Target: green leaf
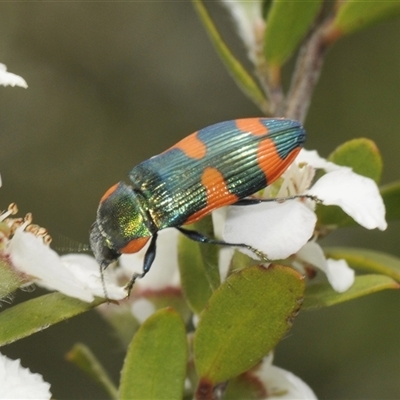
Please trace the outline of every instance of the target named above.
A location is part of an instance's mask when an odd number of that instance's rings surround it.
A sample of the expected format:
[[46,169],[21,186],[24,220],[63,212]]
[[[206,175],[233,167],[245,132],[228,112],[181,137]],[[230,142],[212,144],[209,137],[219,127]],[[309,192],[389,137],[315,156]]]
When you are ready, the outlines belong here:
[[71,298],[59,293],[51,293],[19,304],[5,310],[0,313],[0,346],[5,345],[45,329],[57,323],[82,313],[106,301],[101,298],[96,299],[91,303],[84,302],[77,299]]
[[119,398],[124,399],[182,399],[187,361],[187,345],[185,327],[180,315],[171,308],[166,308],[156,312],[145,321],[138,331],[130,344],[121,375]]
[[203,260],[200,248],[199,247],[203,244],[197,243],[182,235],[180,236],[178,246],[178,258],[182,289],[183,293],[190,308],[194,313],[199,314],[203,309],[212,293],[211,286],[207,277]]
[[340,259],[345,259],[350,266],[356,269],[360,269],[365,271],[377,273],[386,275],[400,282],[400,258],[381,252],[373,250],[369,250],[361,248],[333,247],[323,248],[327,258]]
[[117,389],[113,383],[105,370],[99,361],[87,346],[81,343],[77,343],[66,355],[67,360],[75,364],[76,365],[102,387],[109,395],[113,399],[118,399],[118,394]]
[[231,271],[235,272],[242,269],[247,268],[251,266],[257,265],[261,262],[258,260],[256,260],[238,250],[235,250],[231,261],[230,270]]
[[400,219],[400,180],[386,185],[381,187],[380,191],[384,201],[386,209],[386,218],[388,221]]
[[11,294],[15,291],[24,283],[26,283],[22,276],[18,275],[11,267],[6,260],[0,260],[0,299],[7,296]]
[[376,145],[372,140],[364,138],[357,138],[344,143],[335,149],[331,154],[328,159],[332,162],[338,165],[351,167],[355,173],[371,178],[377,183],[379,183],[381,177],[383,165],[382,159],[379,150]]
[[297,0],[275,0],[270,8],[268,15],[264,39],[264,54],[270,66],[277,67],[282,66],[295,50],[308,31],[316,16],[320,8],[322,1],[320,0],[301,1]]
[[200,382],[197,393],[210,393],[215,384],[223,382],[248,370],[260,361],[268,352],[272,350],[287,331],[300,306],[304,288],[304,282],[301,276],[293,269],[281,266],[274,266],[267,269],[260,266],[246,268],[231,275],[213,294],[207,306],[203,312],[194,339],[194,359]]
[[338,293],[334,291],[329,283],[324,283],[311,285],[307,288],[304,302],[302,308],[307,309],[318,308],[330,306],[348,301],[386,289],[399,289],[399,284],[388,276],[371,274],[372,275],[365,275],[357,276],[352,287],[343,293]]
[[335,229],[339,227],[354,226],[358,225],[354,220],[343,211],[340,207],[336,206],[331,206],[317,205],[316,212],[318,219],[318,228],[322,227],[324,228]]
[[248,96],[264,113],[268,113],[269,108],[269,104],[264,94],[252,77],[230,50],[223,40],[204,5],[202,0],[192,0],[194,7],[210,38],[218,54],[236,83],[246,96]]
[[349,34],[376,24],[382,21],[396,17],[400,14],[400,1],[388,1],[366,0],[362,1],[358,0],[347,0],[349,1],[338,3],[340,5],[338,11],[327,32],[328,41],[330,40],[334,40],[344,35]]

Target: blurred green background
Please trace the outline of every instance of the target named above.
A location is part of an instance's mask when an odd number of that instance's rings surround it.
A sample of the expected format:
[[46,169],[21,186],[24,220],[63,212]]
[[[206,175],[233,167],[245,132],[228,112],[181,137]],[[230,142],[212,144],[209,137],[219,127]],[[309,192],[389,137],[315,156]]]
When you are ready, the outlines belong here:
[[[64,235],[81,242],[87,242],[89,228],[94,219],[99,198],[108,187],[124,178],[135,164],[158,153],[193,131],[218,121],[249,116],[260,116],[260,112],[242,95],[228,75],[214,51],[189,2],[60,2],[0,3],[0,61],[27,80],[30,89],[0,88],[0,170],[3,182],[1,193],[1,209],[15,200],[21,213],[32,212],[36,223],[49,229],[50,233]],[[319,398],[376,399],[400,398],[400,295],[396,292],[384,292],[328,309],[300,314],[291,330],[276,350],[276,364],[297,374],[313,388]],[[400,50],[399,45],[400,21],[390,21],[340,41],[330,51],[305,124],[308,131],[307,147],[326,156],[343,141],[356,137],[369,137],[376,142],[382,153],[385,166],[382,183],[400,178]],[[124,351],[108,325],[93,311],[2,349],[2,353],[14,358],[22,358],[22,364],[43,375],[52,385],[53,398],[62,399],[102,398],[106,395],[64,359],[64,355],[77,340],[90,345],[117,382]],[[353,228],[337,232],[324,243],[359,246],[382,250],[400,256],[399,240],[400,224],[396,221],[384,233]],[[228,14],[219,5],[207,3],[223,32],[241,56],[244,51],[232,28]],[[19,292],[17,302],[33,295]]]

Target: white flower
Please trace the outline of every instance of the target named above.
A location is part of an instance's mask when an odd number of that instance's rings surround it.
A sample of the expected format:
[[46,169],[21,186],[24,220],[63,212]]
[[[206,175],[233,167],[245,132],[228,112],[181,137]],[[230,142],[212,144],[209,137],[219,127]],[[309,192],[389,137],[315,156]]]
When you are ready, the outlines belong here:
[[[43,243],[43,239],[29,232],[24,232],[24,227],[20,227],[16,231],[9,243],[6,250],[11,262],[13,268],[19,272],[24,274],[30,282],[33,282],[49,290],[56,290],[69,296],[74,297],[87,302],[93,301],[95,296],[104,297],[104,294],[99,267],[94,258],[87,255],[69,255],[61,257],[47,245]],[[126,297],[126,293],[122,287],[118,287],[107,283],[107,296],[111,299],[119,300]],[[107,271],[105,271],[105,280],[107,280]]]
[[258,48],[262,42],[263,34],[265,27],[265,22],[262,15],[262,0],[220,0],[230,12],[237,25],[238,32],[244,43],[248,51],[248,55],[251,61],[256,62],[258,50]]
[[[313,236],[317,219],[314,211],[315,202],[305,199],[286,201],[282,203],[274,202],[263,203],[253,206],[237,206],[229,207],[222,236],[227,243],[245,243],[263,252],[272,260],[286,259],[297,253],[297,261],[304,261],[324,271],[334,289],[340,292],[348,289],[354,281],[354,275],[342,259],[340,265],[331,260],[326,260],[318,245],[310,246],[300,253],[301,250]],[[282,176],[283,181],[276,195],[270,195],[273,190],[277,190],[275,185],[266,189],[264,194],[279,198],[304,194],[317,197],[324,205],[337,205],[363,227],[370,229],[378,228],[382,230],[386,229],[385,208],[376,183],[371,179],[355,173],[349,168],[336,165],[323,159],[315,152],[309,152],[303,149],[293,164]],[[322,168],[327,172],[311,187],[316,168]],[[239,248],[254,258],[254,254]]]
[[311,388],[303,381],[292,373],[276,366],[272,365],[272,356],[270,355],[263,359],[260,365],[248,373],[250,377],[253,376],[261,382],[265,389],[266,397],[263,399],[274,400],[316,400],[317,398]]
[[44,381],[41,375],[30,372],[30,370],[22,367],[19,360],[12,360],[0,353],[0,399],[51,399],[52,396],[50,392],[50,384]]
[[8,72],[7,73],[7,68],[5,64],[0,63],[0,85],[7,86],[19,86],[25,88],[29,87],[28,86],[26,82],[22,77],[12,73]]
[[[27,214],[24,219],[12,217],[18,212],[16,204],[12,203],[7,210],[0,215],[0,220],[3,224],[3,229],[0,229],[0,256],[22,277],[26,284],[35,283],[51,291],[55,290],[72,297],[88,302],[92,302],[95,296],[101,297],[105,295],[99,266],[93,257],[81,254],[72,254],[61,257],[47,245],[49,237],[45,229],[32,224],[32,214]],[[113,274],[112,268],[103,272],[108,299],[119,300],[125,298],[127,294],[124,288],[108,282],[108,277]]]
[[340,207],[359,224],[368,229],[373,229],[377,228],[384,231],[387,227],[387,223],[385,219],[385,207],[377,185],[372,179],[366,177],[353,172],[351,168],[339,166],[320,157],[316,151],[307,151],[303,149],[300,153],[296,160],[297,165],[306,162],[312,167],[325,170],[327,173],[320,178],[306,193],[317,197],[322,200],[324,205],[336,205]]
[[[36,283],[49,290],[54,290],[87,302],[92,302],[95,296],[104,297],[104,292],[99,268],[94,258],[86,255],[69,255],[61,257],[46,244],[49,238],[45,229],[32,224],[32,216],[28,213],[25,218],[12,218],[18,211],[16,204],[12,203],[7,210],[0,215],[1,228],[0,233],[0,256],[16,273],[20,275],[24,284]],[[126,297],[126,293],[123,287],[110,284],[107,288],[107,294],[110,299],[119,300]],[[107,281],[107,277],[112,271],[105,271],[103,280]]]

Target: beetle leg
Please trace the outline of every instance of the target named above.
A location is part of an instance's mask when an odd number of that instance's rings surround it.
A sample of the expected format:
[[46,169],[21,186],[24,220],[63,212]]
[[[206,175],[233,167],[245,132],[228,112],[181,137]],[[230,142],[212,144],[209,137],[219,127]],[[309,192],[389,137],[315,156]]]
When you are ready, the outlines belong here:
[[157,232],[153,234],[150,244],[146,252],[144,257],[143,268],[142,273],[134,273],[132,277],[125,287],[128,293],[128,298],[135,283],[136,279],[144,277],[150,269],[153,263],[156,256],[156,243],[158,235]]
[[296,195],[280,198],[261,199],[255,198],[244,198],[230,205],[235,206],[241,206],[254,205],[267,202],[273,202],[282,203],[288,200],[301,199],[309,199],[314,201],[318,203],[322,203],[322,200],[318,199],[316,196],[307,194],[299,194],[301,195]]
[[248,249],[256,255],[262,260],[267,263],[271,262],[265,254],[259,250],[249,245],[242,243],[230,243],[220,240],[213,239],[206,236],[196,231],[190,230],[180,227],[176,227],[180,232],[190,239],[197,242],[218,245],[225,246],[240,247]]

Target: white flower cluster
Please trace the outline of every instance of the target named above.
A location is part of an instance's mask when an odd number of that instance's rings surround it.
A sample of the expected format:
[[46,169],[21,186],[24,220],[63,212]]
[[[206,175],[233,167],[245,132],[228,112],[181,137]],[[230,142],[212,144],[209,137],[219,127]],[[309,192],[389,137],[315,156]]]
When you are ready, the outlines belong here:
[[[347,290],[354,282],[354,273],[344,260],[336,261],[325,258],[322,250],[316,241],[315,229],[317,218],[315,212],[315,201],[300,199],[281,202],[270,202],[249,206],[228,207],[225,221],[215,218],[215,232],[220,232],[224,241],[232,243],[246,243],[266,254],[270,260],[279,260],[291,258],[293,266],[304,272],[304,265],[315,267],[323,271],[334,289],[339,292]],[[350,168],[338,166],[319,157],[316,152],[302,150],[295,162],[284,174],[277,198],[305,194],[315,196],[326,205],[337,205],[362,226],[368,229],[377,228],[383,230],[386,226],[384,205],[377,186],[373,180],[354,173]],[[5,256],[11,261],[13,268],[29,277],[34,282],[50,290],[57,290],[70,296],[89,302],[96,296],[104,296],[99,267],[91,256],[80,254],[70,254],[61,257],[47,245],[43,243],[43,239],[26,231],[28,223],[23,223],[11,237],[3,239]],[[173,228],[159,233],[157,256],[150,273],[137,285],[156,290],[165,287],[179,284],[177,265],[177,242],[178,234]],[[129,279],[133,271],[141,272],[145,249],[137,253],[120,257],[122,269],[117,273]],[[110,299],[119,300],[127,296],[111,268],[105,271],[107,293]],[[315,170],[321,168],[327,172],[315,184],[311,185]],[[6,221],[11,220],[6,212],[0,219]],[[229,258],[225,257],[225,264],[230,262]]]
[[[282,260],[292,256],[294,266],[304,272],[302,265],[307,264],[323,271],[334,289],[339,292],[345,291],[354,283],[354,271],[350,269],[344,260],[337,261],[325,258],[322,249],[316,242],[317,237],[315,233],[317,218],[315,212],[315,202],[311,200],[289,200],[282,203],[276,202],[269,202],[247,207],[229,207],[222,232],[222,236],[225,241],[233,243],[246,243],[263,252],[272,260]],[[301,150],[295,161],[283,175],[283,182],[276,198],[282,198],[299,195],[308,195],[315,196],[325,205],[335,205],[339,207],[359,224],[368,229],[386,229],[387,225],[385,218],[385,207],[377,185],[373,180],[353,172],[351,168],[339,166],[320,157],[316,151]],[[323,169],[326,173],[312,185],[312,179],[317,169]],[[254,253],[239,249],[254,258]]]

